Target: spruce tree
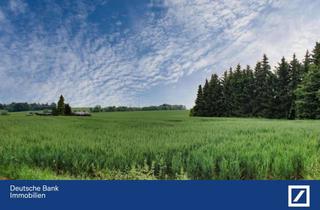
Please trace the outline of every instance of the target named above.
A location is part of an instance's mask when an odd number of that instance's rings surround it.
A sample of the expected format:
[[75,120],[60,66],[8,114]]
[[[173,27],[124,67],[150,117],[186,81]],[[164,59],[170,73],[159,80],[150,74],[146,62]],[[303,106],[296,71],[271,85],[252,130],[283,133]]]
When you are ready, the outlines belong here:
[[252,112],[252,101],[254,85],[253,82],[254,82],[253,73],[249,66],[248,65],[246,70],[242,70],[240,64],[238,64],[232,78],[232,97],[233,101],[232,116],[250,116]]
[[262,72],[261,63],[262,62],[257,62],[257,63],[254,70],[254,79],[255,77],[254,86],[254,92],[253,111],[253,115],[256,116],[261,116],[262,108],[261,103],[262,105],[262,95],[264,80],[264,76]]
[[301,82],[302,78],[302,67],[298,59],[297,59],[295,54],[294,54],[291,62],[290,63],[290,71],[291,83],[291,87],[293,90],[297,88],[298,84]]
[[320,66],[320,42],[316,42],[316,45],[313,50],[312,56],[312,60],[315,65]]
[[229,75],[227,70],[226,72],[225,70],[223,78],[221,84],[222,82],[222,99],[223,103],[222,112],[222,116],[226,116],[227,117],[231,115],[232,105],[232,100],[231,93],[232,95],[230,76],[232,73],[232,69],[230,72],[229,70]]
[[192,111],[191,115],[194,116],[203,116],[204,105],[204,101],[202,87],[200,84],[198,87],[197,97],[195,103],[195,105]]
[[241,112],[243,115],[244,116],[252,116],[254,96],[254,75],[252,70],[249,65],[248,65],[243,73],[244,78],[243,79],[243,84],[244,82],[243,88],[243,92],[241,101],[242,105],[242,109]]
[[203,112],[203,116],[210,116],[210,88],[208,80],[206,78],[205,84],[203,88],[203,93],[202,91],[203,95],[204,105],[202,112]]
[[264,55],[263,58],[262,64],[262,68],[266,75],[265,94],[265,112],[264,117],[273,118],[275,118],[274,114],[275,110],[275,92],[276,78],[275,74],[271,71],[271,66],[269,65],[269,61],[266,55]]
[[311,65],[310,67],[310,71],[308,73],[304,78],[304,79],[301,84],[295,92],[297,97],[296,105],[297,109],[297,115],[299,118],[306,119],[320,119],[320,67],[319,67],[315,65]]
[[215,116],[215,117],[224,115],[223,114],[223,108],[222,110],[223,104],[222,89],[220,81],[217,75],[215,74],[214,73],[211,77],[209,84],[209,116]]
[[283,57],[277,68],[276,75],[277,75],[276,96],[276,102],[275,106],[276,110],[275,117],[278,118],[289,118],[290,110],[292,103],[292,94],[290,88],[290,82],[291,82],[290,78],[289,69],[289,65],[285,58]]
[[239,64],[238,64],[232,78],[232,97],[233,101],[232,105],[232,116],[242,116],[241,111],[240,112],[242,105],[242,94],[243,90],[242,77],[241,65]]
[[308,50],[307,51],[304,58],[303,65],[303,75],[302,77],[306,74],[308,73],[310,67],[311,61],[310,54]]
[[58,104],[57,111],[58,115],[64,115],[65,106],[64,101],[64,97],[61,95],[59,99]]
[[290,93],[292,98],[291,99],[291,103],[289,115],[288,119],[294,119],[296,115],[295,102],[296,98],[295,91],[300,83],[302,79],[302,70],[301,65],[297,58],[296,59],[296,55],[294,53],[292,61],[290,63]]
[[266,55],[264,55],[263,58],[262,62],[258,62],[255,69],[255,93],[254,106],[254,110],[253,114],[256,116],[263,117],[272,117],[273,113],[274,99],[274,87],[273,87],[275,80],[274,76],[270,70],[271,70],[268,59]]

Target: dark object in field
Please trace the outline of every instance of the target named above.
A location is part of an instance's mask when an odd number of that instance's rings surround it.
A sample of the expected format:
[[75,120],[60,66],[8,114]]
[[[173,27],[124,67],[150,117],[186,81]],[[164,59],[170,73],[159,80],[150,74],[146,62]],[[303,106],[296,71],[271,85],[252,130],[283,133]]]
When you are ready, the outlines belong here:
[[[70,115],[66,115],[69,116],[91,116],[91,114],[87,112],[75,112]],[[35,113],[36,115],[41,116],[53,116],[53,114],[51,113]]]
[[41,116],[52,116],[52,113],[35,113],[36,115]]
[[72,115],[77,116],[91,116],[91,114],[87,112],[75,112],[73,113],[72,114]]
[[[74,112],[69,115],[64,115],[67,116],[91,116],[91,114],[87,112]],[[54,113],[49,112],[43,113],[36,113],[38,112],[34,113],[35,115],[40,116],[56,116],[52,114]],[[29,114],[29,115],[26,116],[33,116]]]

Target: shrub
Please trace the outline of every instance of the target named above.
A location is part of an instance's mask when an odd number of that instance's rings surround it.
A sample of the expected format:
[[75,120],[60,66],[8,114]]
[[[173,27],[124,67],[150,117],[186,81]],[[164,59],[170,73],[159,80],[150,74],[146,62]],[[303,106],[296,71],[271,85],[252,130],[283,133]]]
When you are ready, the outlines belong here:
[[0,115],[8,115],[8,111],[6,110],[0,110]]
[[72,110],[69,104],[65,104],[64,107],[64,115],[68,115],[66,116],[71,115],[72,115]]

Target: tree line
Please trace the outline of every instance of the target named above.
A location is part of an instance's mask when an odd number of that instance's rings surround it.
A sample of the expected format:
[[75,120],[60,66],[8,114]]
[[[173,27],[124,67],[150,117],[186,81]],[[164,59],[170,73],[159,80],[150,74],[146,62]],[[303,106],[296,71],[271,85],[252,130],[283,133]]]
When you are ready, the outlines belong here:
[[264,55],[262,60],[257,62],[253,70],[249,65],[243,69],[239,63],[235,69],[231,68],[220,77],[216,74],[212,75],[209,81],[207,78],[204,85],[199,85],[195,105],[190,111],[190,116],[219,117],[256,117],[292,119],[320,119],[320,43],[317,42],[312,52],[307,51],[302,62],[297,59],[295,53],[290,61],[287,60],[283,57],[273,71],[271,68],[267,55]]
[[[45,104],[35,103],[27,104],[29,103],[18,103],[4,104],[0,104],[0,110],[5,110],[9,112],[32,111],[39,111],[43,110],[46,111],[46,115],[50,114],[55,115],[72,115],[72,109],[70,105],[66,103],[64,98],[62,94],[59,98],[59,99],[58,103]],[[155,106],[137,107],[117,106],[119,107],[114,106],[102,107],[98,105],[89,109],[92,112],[110,112],[133,111],[145,111],[168,110],[186,110],[186,107],[183,105],[179,105],[161,104],[163,105]]]
[[39,103],[30,103],[30,104],[25,102],[21,103],[16,103],[14,102],[10,104],[0,104],[0,110],[4,110],[10,112],[32,111],[45,111],[47,115],[49,112],[53,115],[70,115],[72,114],[72,110],[69,104],[64,103],[64,97],[61,95],[57,104],[55,103],[48,104],[48,103],[43,104]]
[[138,107],[133,107],[121,106],[115,107],[117,106],[112,106],[104,107],[104,108],[99,105],[96,106],[90,109],[91,112],[111,112],[130,111],[148,111],[167,110],[186,110],[186,107],[183,105],[179,105],[161,104],[163,105],[156,106]]
[[56,107],[56,104],[54,103],[49,104],[47,103],[43,104],[37,103],[29,103],[31,104],[24,102],[26,103],[16,103],[4,104],[0,104],[0,110],[6,110],[10,112],[30,111],[50,110],[55,107]]

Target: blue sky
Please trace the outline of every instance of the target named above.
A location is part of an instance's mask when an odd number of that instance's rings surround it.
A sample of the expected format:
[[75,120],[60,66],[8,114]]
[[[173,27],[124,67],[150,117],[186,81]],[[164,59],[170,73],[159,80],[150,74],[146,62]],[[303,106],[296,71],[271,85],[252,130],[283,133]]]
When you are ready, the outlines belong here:
[[266,52],[274,66],[283,56],[291,57],[294,51],[301,59],[307,49],[312,49],[315,42],[320,40],[320,1],[308,0],[249,0],[245,1],[231,0],[100,0],[95,1],[85,0],[66,1],[60,0],[1,0],[0,5],[0,103],[19,102],[54,102],[61,93],[72,106],[113,105],[123,105],[134,106],[155,105],[164,103],[193,105],[197,87],[207,77],[213,73],[221,74],[224,70],[237,63],[253,65]]

